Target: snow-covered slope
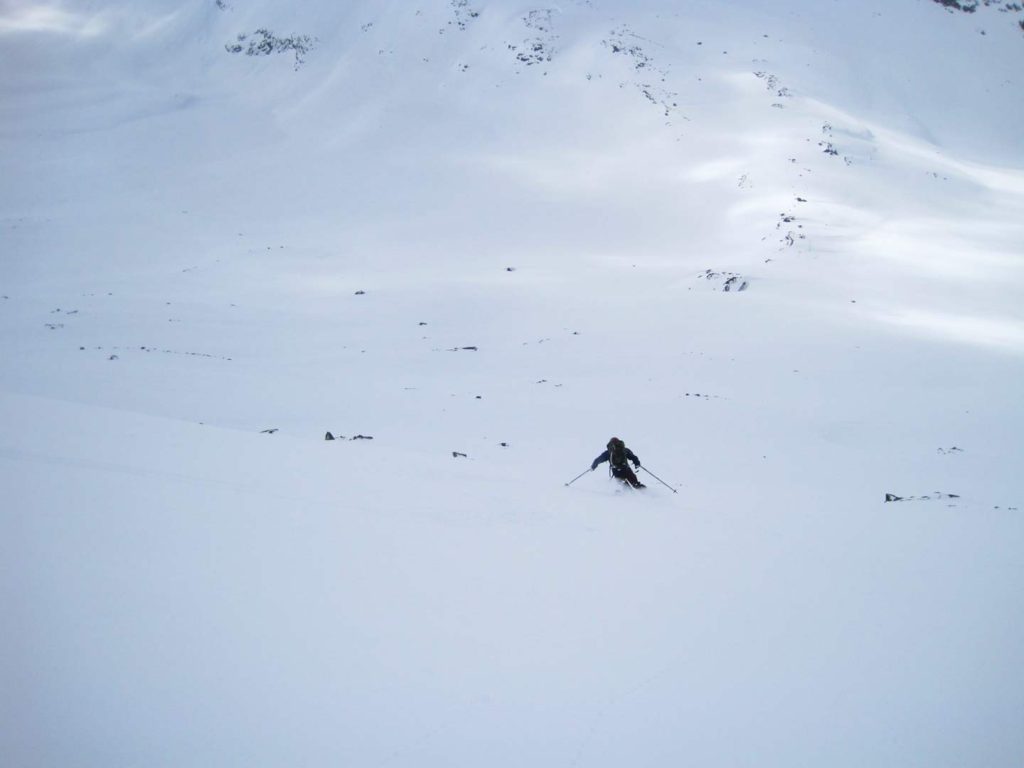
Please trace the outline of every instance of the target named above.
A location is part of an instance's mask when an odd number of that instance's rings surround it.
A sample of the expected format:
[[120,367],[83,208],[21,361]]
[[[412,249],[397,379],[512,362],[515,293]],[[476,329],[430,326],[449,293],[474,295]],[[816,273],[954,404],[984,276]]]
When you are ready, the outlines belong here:
[[[3,640],[0,644],[0,757],[5,765],[1018,765],[1024,756],[1024,544],[1021,383],[1024,372],[1024,149],[1020,141],[1024,12],[1006,5],[918,2],[466,2],[149,2],[0,4],[0,325],[0,456]],[[615,433],[657,474],[642,494],[618,492],[602,468],[575,481]]]

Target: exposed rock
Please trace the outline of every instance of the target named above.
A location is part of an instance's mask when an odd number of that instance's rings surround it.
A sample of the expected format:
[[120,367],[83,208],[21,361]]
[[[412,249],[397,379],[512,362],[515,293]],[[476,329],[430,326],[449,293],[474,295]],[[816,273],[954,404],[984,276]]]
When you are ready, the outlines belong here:
[[889,493],[885,493],[885,502],[916,501],[947,500],[961,498],[958,494],[947,493],[939,491],[936,491],[929,495],[904,497]]
[[721,281],[721,290],[724,292],[741,292],[746,290],[749,286],[749,281],[741,275],[737,273],[727,272],[719,272],[708,269],[698,275],[698,277],[711,282],[717,282]]
[[228,52],[234,54],[243,53],[248,56],[264,56],[289,52],[294,52],[294,69],[298,70],[305,62],[305,57],[316,45],[316,38],[306,35],[294,35],[286,37],[279,37],[266,28],[259,28],[251,35],[239,34],[235,43],[229,43],[224,47]]

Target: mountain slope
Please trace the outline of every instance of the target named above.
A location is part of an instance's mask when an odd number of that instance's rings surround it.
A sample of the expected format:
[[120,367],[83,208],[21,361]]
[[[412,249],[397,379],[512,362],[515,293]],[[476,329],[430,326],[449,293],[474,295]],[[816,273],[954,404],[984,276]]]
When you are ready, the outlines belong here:
[[[1021,421],[1024,164],[1019,141],[1022,40],[1012,14],[984,4],[969,14],[928,2],[838,4],[566,2],[546,7],[514,2],[190,3],[6,4],[0,15],[0,139],[0,214],[5,254],[0,263],[0,479],[5,491],[2,606],[16,621],[0,647],[0,755],[12,765],[549,765],[1015,765],[1021,758],[1022,538]],[[643,495],[618,492],[602,467],[572,483],[615,433],[656,473]]]

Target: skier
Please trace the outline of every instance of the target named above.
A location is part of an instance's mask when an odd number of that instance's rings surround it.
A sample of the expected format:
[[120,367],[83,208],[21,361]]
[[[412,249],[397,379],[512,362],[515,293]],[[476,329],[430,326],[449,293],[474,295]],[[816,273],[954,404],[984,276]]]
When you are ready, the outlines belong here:
[[591,471],[595,470],[599,464],[609,460],[611,475],[622,482],[638,489],[647,487],[639,481],[634,471],[630,469],[627,462],[631,460],[638,471],[642,467],[638,458],[618,437],[612,437],[607,444],[607,450],[593,460]]

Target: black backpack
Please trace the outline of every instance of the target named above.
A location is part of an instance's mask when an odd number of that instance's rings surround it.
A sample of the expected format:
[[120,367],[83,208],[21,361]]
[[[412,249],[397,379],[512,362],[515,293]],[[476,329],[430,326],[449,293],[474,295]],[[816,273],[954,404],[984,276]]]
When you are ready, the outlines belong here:
[[609,462],[612,467],[623,467],[627,465],[627,461],[626,446],[622,440],[610,441],[608,445],[609,458]]

